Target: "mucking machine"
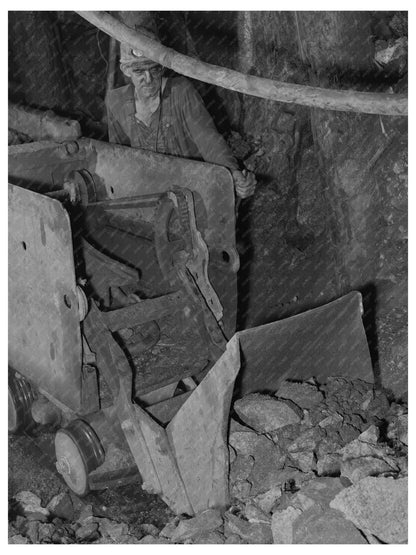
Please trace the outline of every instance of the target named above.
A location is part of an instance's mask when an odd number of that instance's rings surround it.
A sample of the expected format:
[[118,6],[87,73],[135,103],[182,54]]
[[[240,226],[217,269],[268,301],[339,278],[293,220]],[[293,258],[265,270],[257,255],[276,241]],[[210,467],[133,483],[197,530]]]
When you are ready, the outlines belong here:
[[9,147],[9,432],[16,433],[44,425],[55,431],[56,468],[70,488],[79,495],[114,484],[136,483],[146,490],[160,495],[175,513],[192,515],[209,507],[225,507],[229,501],[227,430],[232,399],[254,391],[274,392],[282,379],[302,380],[313,376],[322,383],[330,374],[373,381],[368,348],[361,318],[361,294],[353,292],[329,304],[287,319],[236,333],[238,255],[235,242],[235,207],[232,177],[226,168],[82,138],[64,143],[42,141]]

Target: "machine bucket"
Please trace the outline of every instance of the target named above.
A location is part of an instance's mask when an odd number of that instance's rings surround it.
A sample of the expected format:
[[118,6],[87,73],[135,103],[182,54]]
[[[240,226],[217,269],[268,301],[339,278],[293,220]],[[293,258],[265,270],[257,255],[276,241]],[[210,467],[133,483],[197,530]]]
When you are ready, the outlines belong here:
[[166,428],[168,439],[190,503],[195,513],[213,507],[224,507],[229,503],[227,429],[232,396],[239,397],[251,392],[275,392],[282,380],[305,380],[313,377],[322,384],[331,376],[341,376],[349,379],[358,378],[373,383],[373,374],[370,356],[362,320],[362,301],[360,292],[353,292],[326,305],[286,319],[236,333],[228,343],[226,350],[200,384],[186,401]]

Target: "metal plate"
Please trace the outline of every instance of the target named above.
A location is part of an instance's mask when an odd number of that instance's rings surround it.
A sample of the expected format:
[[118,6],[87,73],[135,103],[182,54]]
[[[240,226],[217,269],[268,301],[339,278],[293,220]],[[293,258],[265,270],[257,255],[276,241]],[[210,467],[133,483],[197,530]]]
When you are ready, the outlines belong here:
[[80,408],[81,394],[81,343],[71,231],[68,215],[59,202],[25,189],[9,184],[9,240],[8,245],[9,267],[9,364],[55,399],[77,412]]
[[331,376],[342,376],[348,379],[359,378],[372,384],[374,379],[368,345],[362,321],[362,301],[360,292],[351,292],[343,297],[323,306],[286,319],[237,333],[240,341],[242,366],[236,382],[237,389],[236,394],[241,396],[251,392],[276,392],[282,379],[305,380],[314,376],[321,383]]
[[70,170],[85,169],[94,174],[99,200],[122,198],[139,195],[162,193],[174,187],[185,187],[194,192],[196,207],[197,226],[209,248],[212,260],[209,266],[209,277],[224,307],[225,316],[224,323],[227,336],[231,337],[235,329],[237,302],[237,282],[235,269],[238,265],[238,257],[235,244],[235,211],[233,181],[230,173],[226,168],[210,164],[107,143],[83,138],[68,145],[51,142],[31,143],[9,147],[9,182],[38,191],[52,190],[62,185],[64,177]]

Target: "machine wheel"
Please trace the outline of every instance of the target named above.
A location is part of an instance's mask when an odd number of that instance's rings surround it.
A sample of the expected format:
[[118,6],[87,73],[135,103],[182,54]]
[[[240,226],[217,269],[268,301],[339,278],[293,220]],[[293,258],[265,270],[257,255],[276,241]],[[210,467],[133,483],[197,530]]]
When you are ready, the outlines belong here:
[[34,428],[36,424],[32,418],[31,409],[32,404],[35,399],[35,394],[29,382],[24,378],[11,369],[9,369],[8,392],[8,431],[13,434],[27,432]]
[[56,434],[55,439],[56,467],[70,489],[76,494],[81,497],[86,495],[89,491],[89,486],[88,475],[104,462],[105,455],[104,450],[98,437],[90,425],[82,420],[78,419],[73,421],[65,428],[60,429]]

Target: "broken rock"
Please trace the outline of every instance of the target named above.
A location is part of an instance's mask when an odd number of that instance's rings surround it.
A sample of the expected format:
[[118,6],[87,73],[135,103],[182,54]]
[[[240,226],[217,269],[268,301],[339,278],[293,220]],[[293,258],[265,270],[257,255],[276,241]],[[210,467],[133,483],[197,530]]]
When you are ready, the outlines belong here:
[[229,513],[225,513],[224,532],[227,537],[235,533],[244,540],[244,543],[255,544],[273,544],[270,524],[266,523],[251,523]]
[[61,518],[69,521],[73,520],[74,516],[74,510],[71,497],[66,493],[62,493],[53,497],[46,507],[53,516]]
[[317,461],[317,472],[318,476],[336,476],[340,474],[341,470],[341,462],[342,458],[341,455],[334,453],[327,453],[320,457]]
[[293,544],[293,525],[297,518],[302,514],[302,510],[290,506],[282,511],[276,511],[272,516],[271,528],[274,544]]
[[294,523],[293,528],[293,543],[298,544],[367,544],[361,533],[352,523],[345,519],[342,513],[333,509],[328,509],[323,511],[320,507],[314,506],[302,513]]
[[99,534],[98,531],[98,523],[90,521],[79,527],[75,532],[75,536],[78,541],[92,541],[98,538]]
[[308,472],[316,469],[316,460],[315,456],[314,451],[302,451],[298,452],[290,453],[290,466],[297,468],[303,472]]
[[36,495],[29,491],[22,491],[15,495],[16,502],[18,511],[30,520],[35,520],[41,522],[47,522],[50,515],[49,511],[41,506],[41,499]]
[[280,401],[273,397],[266,395],[255,393],[248,395],[234,403],[234,409],[243,422],[260,433],[265,433],[274,431],[287,425],[296,423],[301,421],[302,415],[302,411],[292,403],[284,401]]
[[340,492],[330,503],[330,507],[338,510],[359,529],[369,533],[385,543],[406,543],[408,536],[407,528],[408,518],[408,478],[397,479],[380,477],[366,477],[354,485]]
[[253,502],[265,513],[267,514],[271,513],[273,508],[276,504],[282,494],[281,485],[278,485],[273,487],[266,492],[262,494],[260,494],[253,498]]
[[29,539],[23,536],[24,535],[16,534],[18,535],[11,536],[8,541],[9,544],[28,544],[30,543]]
[[276,397],[282,399],[291,401],[303,409],[309,410],[319,404],[324,398],[323,394],[319,390],[316,385],[305,382],[296,382],[284,381],[275,394]]
[[188,520],[181,520],[171,534],[170,539],[174,542],[180,542],[198,537],[203,532],[209,532],[214,530],[223,524],[223,520],[219,510],[209,509],[202,512],[195,517]]
[[129,531],[129,526],[125,523],[121,523],[105,518],[100,518],[98,523],[99,525],[99,531],[102,536],[111,538],[114,542],[123,543],[119,540],[124,536],[128,535]]
[[386,461],[372,456],[366,456],[353,459],[348,459],[341,462],[341,476],[347,477],[353,484],[368,476],[378,476],[378,475],[386,472],[390,472],[394,470]]
[[254,463],[254,457],[250,455],[243,455],[239,454],[231,465],[230,468],[230,481],[233,483],[238,481],[242,481],[247,479],[253,467]]

